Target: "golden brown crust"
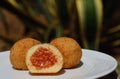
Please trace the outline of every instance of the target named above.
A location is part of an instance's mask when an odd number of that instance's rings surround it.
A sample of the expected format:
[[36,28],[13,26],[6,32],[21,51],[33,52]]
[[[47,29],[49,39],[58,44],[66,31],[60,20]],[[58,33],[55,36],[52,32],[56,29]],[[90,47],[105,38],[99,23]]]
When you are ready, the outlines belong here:
[[77,66],[80,62],[81,57],[82,55],[82,51],[80,46],[79,45],[74,39],[66,37],[59,37],[61,38],[57,38],[51,41],[50,44],[51,44],[58,48],[62,54],[63,55],[64,63],[63,68],[71,68]]
[[26,38],[22,39],[16,42],[12,47],[10,51],[10,58],[11,64],[12,64],[14,68],[19,69],[26,70],[27,68],[25,61],[26,54],[29,48],[33,46],[33,45],[40,44],[40,41],[30,38]]

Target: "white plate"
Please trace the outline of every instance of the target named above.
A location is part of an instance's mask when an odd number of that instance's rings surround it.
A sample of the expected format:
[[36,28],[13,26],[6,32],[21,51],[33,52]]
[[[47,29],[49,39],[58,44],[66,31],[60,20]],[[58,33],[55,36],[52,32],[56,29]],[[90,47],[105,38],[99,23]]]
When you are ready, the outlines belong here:
[[9,55],[9,51],[8,51],[1,53],[0,54],[0,78],[3,79],[93,79],[101,77],[110,73],[116,69],[117,65],[117,64],[116,60],[112,57],[106,54],[100,52],[84,49],[82,49],[83,53],[82,59],[80,64],[77,68],[69,69],[64,69],[59,73],[55,75],[32,75],[28,72],[30,71],[25,71],[17,70],[13,69],[11,63],[10,65]]

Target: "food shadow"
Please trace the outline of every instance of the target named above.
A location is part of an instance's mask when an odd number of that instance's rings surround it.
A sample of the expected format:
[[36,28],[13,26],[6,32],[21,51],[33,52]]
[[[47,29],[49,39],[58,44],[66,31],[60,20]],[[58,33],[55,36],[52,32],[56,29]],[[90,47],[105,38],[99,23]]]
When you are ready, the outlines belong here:
[[84,64],[83,63],[81,60],[80,63],[76,66],[68,69],[75,69],[80,67]]

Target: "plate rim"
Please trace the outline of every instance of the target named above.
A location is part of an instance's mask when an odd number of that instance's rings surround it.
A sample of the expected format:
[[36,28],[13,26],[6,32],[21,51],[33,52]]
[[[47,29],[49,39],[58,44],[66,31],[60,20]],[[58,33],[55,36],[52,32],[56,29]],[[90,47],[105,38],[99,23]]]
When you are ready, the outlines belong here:
[[[82,49],[83,51],[90,51],[94,53],[94,52],[97,53],[104,55],[110,58],[114,61],[114,67],[111,69],[103,73],[99,73],[98,75],[91,76],[93,77],[85,78],[86,79],[94,79],[102,77],[109,74],[115,70],[117,68],[118,64],[117,60],[112,56],[110,55],[99,51],[87,49]],[[87,52],[87,53],[88,53],[89,52]]]

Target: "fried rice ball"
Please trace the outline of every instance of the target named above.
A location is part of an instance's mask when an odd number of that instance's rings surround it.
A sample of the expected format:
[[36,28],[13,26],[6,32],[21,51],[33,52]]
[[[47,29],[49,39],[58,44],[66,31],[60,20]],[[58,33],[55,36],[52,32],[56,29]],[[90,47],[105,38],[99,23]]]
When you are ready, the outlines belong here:
[[59,50],[54,46],[50,44],[46,43],[41,44],[35,45],[29,49],[27,54],[26,57],[26,64],[30,73],[44,74],[48,74],[57,73],[62,69],[63,63],[63,57]]
[[27,70],[28,69],[25,62],[26,54],[29,48],[30,48],[35,45],[42,43],[41,42],[32,38],[26,38],[22,39],[18,41],[11,47],[10,52],[10,61],[14,68],[16,69]]
[[49,43],[51,44],[58,48],[60,52],[61,52],[63,56],[63,60],[64,64],[63,63],[63,68],[72,68],[77,66],[80,62],[82,55],[82,51],[80,46],[77,42],[77,41],[71,38],[67,37],[61,37],[54,39]]

